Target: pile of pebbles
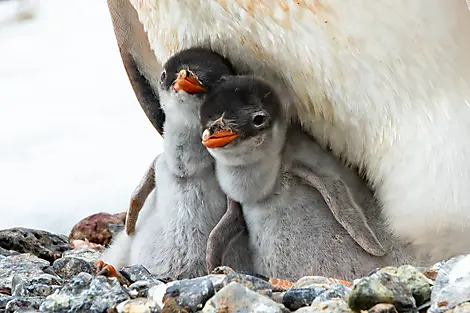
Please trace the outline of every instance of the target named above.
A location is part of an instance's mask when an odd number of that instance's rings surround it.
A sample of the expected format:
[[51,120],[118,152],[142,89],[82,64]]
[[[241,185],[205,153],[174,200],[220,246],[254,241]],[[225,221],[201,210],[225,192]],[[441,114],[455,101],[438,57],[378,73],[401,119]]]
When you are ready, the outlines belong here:
[[121,269],[121,273],[127,282],[121,283],[115,278],[96,276],[93,264],[103,251],[86,248],[72,249],[67,237],[36,230],[17,228],[0,231],[0,279],[0,312],[88,312],[92,313],[157,312],[203,312],[207,313],[256,312],[272,313],[283,312],[311,313],[316,312],[354,312],[367,311],[371,313],[400,312],[461,313],[470,311],[470,255],[456,257],[436,264],[430,268],[417,268],[410,265],[377,269],[366,277],[356,279],[351,284],[322,276],[306,276],[291,285],[283,287],[272,279],[235,272],[227,267],[217,268],[212,274],[197,278],[172,281],[152,275],[142,265],[135,265]]

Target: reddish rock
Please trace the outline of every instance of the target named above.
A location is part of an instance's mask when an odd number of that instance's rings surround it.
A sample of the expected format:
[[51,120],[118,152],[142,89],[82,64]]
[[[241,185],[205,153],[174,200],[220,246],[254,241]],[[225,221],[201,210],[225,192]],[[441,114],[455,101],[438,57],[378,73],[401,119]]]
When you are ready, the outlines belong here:
[[74,226],[69,236],[69,240],[72,242],[74,240],[82,240],[101,245],[106,246],[110,243],[113,233],[109,226],[112,224],[124,225],[126,216],[126,212],[121,213],[117,214],[102,213],[94,214],[82,220]]

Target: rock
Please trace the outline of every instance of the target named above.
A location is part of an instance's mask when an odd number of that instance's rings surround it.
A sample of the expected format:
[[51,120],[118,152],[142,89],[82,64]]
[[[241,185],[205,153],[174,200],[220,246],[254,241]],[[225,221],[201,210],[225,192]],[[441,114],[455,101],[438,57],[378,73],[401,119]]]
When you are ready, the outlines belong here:
[[283,304],[283,299],[286,292],[273,292],[271,296],[271,299],[276,302],[280,304]]
[[163,306],[163,298],[166,293],[167,288],[171,287],[175,282],[169,282],[171,283],[155,285],[151,287],[148,292],[147,295],[148,298],[156,302],[159,306],[161,309]]
[[19,297],[46,297],[53,293],[60,288],[63,281],[58,277],[52,275],[46,274],[41,274],[36,276],[30,277],[23,277],[19,275],[14,275],[12,282],[12,295]]
[[82,259],[86,261],[93,267],[94,267],[94,263],[99,259],[102,253],[102,252],[90,249],[79,249],[77,250],[71,250],[64,252],[63,256],[61,257],[65,258],[70,257],[78,258]]
[[213,297],[207,301],[202,311],[204,313],[236,313],[271,313],[290,312],[282,305],[277,303],[269,298],[249,289],[240,283],[235,282],[231,282],[223,288]]
[[5,312],[9,313],[24,312],[27,310],[29,311],[34,310],[38,310],[40,305],[43,300],[43,298],[39,297],[16,298],[16,297],[13,299],[6,305]]
[[89,242],[99,244],[105,246],[109,245],[112,239],[113,231],[110,230],[109,225],[112,224],[124,225],[126,216],[126,212],[121,213],[117,214],[110,214],[102,212],[89,216],[82,220],[74,226],[69,236],[69,241],[78,240],[88,240]]
[[242,284],[246,287],[252,290],[265,295],[270,296],[272,295],[272,288],[271,284],[263,279],[254,276],[243,274],[233,273],[226,276],[222,285],[226,286],[232,282],[237,282]]
[[456,307],[466,302],[470,302],[470,254],[466,256],[461,256],[451,259],[446,262],[441,263],[438,275],[435,281],[431,296],[431,306],[428,312],[433,313],[443,312]]
[[419,271],[414,267],[409,265],[405,265],[398,268],[391,267],[387,267],[380,270],[379,269],[379,273],[388,273],[395,276],[404,284],[410,289],[415,300],[417,306],[420,306],[427,302],[430,298],[431,292],[431,282],[424,274]]
[[227,275],[236,273],[233,269],[227,266],[219,266],[214,269],[211,274],[222,274]]
[[214,295],[214,288],[210,279],[206,277],[199,277],[201,278],[188,279],[176,281],[169,287],[167,289],[163,299],[164,305],[161,312],[169,312],[185,310],[189,312],[195,312],[203,307],[207,300]]
[[367,310],[371,308],[375,305],[381,303],[393,303],[393,293],[381,283],[379,279],[374,277],[365,277],[355,284],[349,296],[348,301],[349,306],[353,311]]
[[380,303],[382,304],[377,304],[370,309],[369,308],[368,313],[397,313],[397,311],[395,307],[391,304],[386,304]]
[[284,306],[293,311],[294,311],[302,307],[311,305],[314,299],[326,290],[325,288],[317,288],[291,288],[284,294],[283,301]]
[[22,253],[30,253],[51,263],[62,256],[63,252],[71,249],[72,248],[65,236],[52,234],[46,231],[23,228],[10,228],[12,229],[0,230],[0,246],[5,249],[12,250]]
[[305,276],[301,278],[290,288],[295,288],[299,289],[302,288],[319,287],[319,285],[322,285],[327,286],[330,284],[330,280],[328,278],[321,276]]
[[127,287],[127,291],[130,296],[134,298],[147,297],[149,292],[150,288],[154,286],[154,284],[148,281],[138,281],[134,283],[133,283]]
[[68,312],[72,313],[77,312],[102,313],[109,308],[131,298],[121,286],[116,278],[108,278],[101,276],[94,277],[87,273],[80,273],[68,281],[61,290],[47,297],[40,307],[40,312]]
[[217,292],[222,288],[223,288],[226,275],[220,274],[212,274],[205,276],[210,279],[213,285],[216,292]]
[[131,265],[133,266],[128,266],[123,268],[119,271],[122,275],[132,283],[138,281],[143,281],[156,282],[154,283],[161,282],[153,276],[144,266],[140,265]]
[[11,290],[12,286],[12,280],[15,275],[23,278],[36,276],[42,274],[44,274],[43,270],[51,264],[47,261],[37,257],[31,254],[20,254],[18,255],[13,255],[0,260],[0,289],[6,289],[6,288]]
[[318,303],[314,303],[311,305],[313,306],[300,308],[300,309],[294,312],[298,313],[314,313],[318,312],[331,313],[350,313],[352,312],[345,301],[341,299],[331,299],[333,300],[328,300],[324,302]]
[[466,303],[461,304],[457,306],[452,309],[447,311],[447,313],[470,313],[470,302],[466,302]]
[[67,279],[67,280],[78,274],[82,272],[93,274],[95,269],[85,260],[81,258],[73,257],[65,257],[54,261],[52,268],[56,274],[62,278]]
[[16,298],[17,297],[9,296],[0,296],[0,312],[5,309],[7,304],[12,300]]
[[0,256],[4,256],[7,257],[5,256],[18,255],[19,253],[19,252],[11,250],[8,250],[2,247],[0,247]]
[[160,309],[158,305],[153,301],[149,299],[143,298],[136,298],[138,299],[127,300],[121,303],[116,307],[116,311],[119,313],[132,313],[136,312],[143,313],[159,313]]
[[336,284],[331,284],[331,286],[326,290],[320,294],[313,300],[312,304],[315,303],[319,303],[330,300],[336,298],[342,299],[346,302],[348,298],[351,291],[351,288],[344,286],[345,285],[334,283]]

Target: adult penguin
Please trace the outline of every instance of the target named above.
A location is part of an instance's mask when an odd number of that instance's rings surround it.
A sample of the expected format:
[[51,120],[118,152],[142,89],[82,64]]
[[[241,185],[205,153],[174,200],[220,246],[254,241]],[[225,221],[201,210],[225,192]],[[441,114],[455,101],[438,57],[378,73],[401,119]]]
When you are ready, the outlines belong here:
[[417,253],[429,254],[434,261],[470,251],[470,139],[470,37],[466,31],[470,28],[470,14],[466,0],[426,0],[404,1],[366,0],[359,3],[336,0],[267,0],[263,1],[247,0],[180,0],[108,0],[116,36],[124,64],[140,104],[154,126],[162,132],[163,119],[153,92],[161,71],[161,65],[175,52],[195,46],[208,47],[228,58],[240,72],[251,72],[275,84],[284,83],[294,98],[292,114],[300,120],[304,129],[348,163],[357,166],[367,179],[383,206],[383,213],[394,233],[414,244]]

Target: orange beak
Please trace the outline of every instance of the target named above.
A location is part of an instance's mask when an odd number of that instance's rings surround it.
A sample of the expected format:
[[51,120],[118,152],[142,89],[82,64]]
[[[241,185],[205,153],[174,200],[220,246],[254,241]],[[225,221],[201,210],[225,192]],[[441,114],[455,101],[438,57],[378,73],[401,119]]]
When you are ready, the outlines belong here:
[[177,91],[182,90],[190,94],[192,94],[201,93],[206,91],[204,87],[197,78],[188,75],[186,70],[181,70],[178,74],[178,76],[173,86],[174,90]]
[[223,147],[227,145],[240,136],[237,132],[236,132],[224,130],[218,130],[214,133],[211,136],[209,129],[206,129],[203,134],[202,142],[204,146],[208,148],[212,148]]

